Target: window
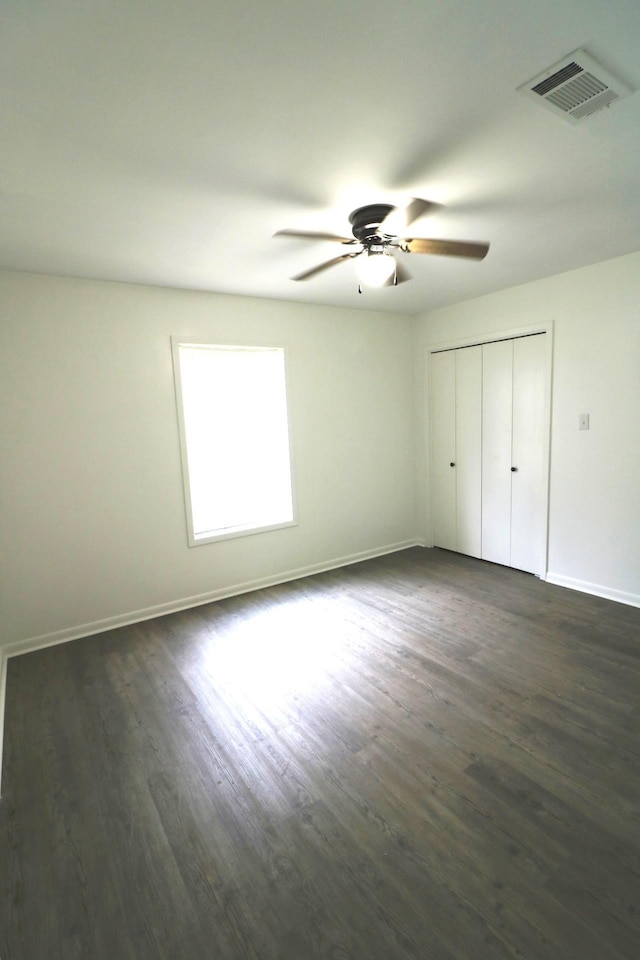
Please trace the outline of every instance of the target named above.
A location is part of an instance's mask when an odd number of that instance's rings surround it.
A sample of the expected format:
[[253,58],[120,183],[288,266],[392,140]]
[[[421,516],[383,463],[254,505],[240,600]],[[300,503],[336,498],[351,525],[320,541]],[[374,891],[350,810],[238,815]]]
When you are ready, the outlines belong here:
[[174,340],[174,367],[180,430],[189,540],[191,545],[293,524],[294,520],[286,395],[284,349],[279,347],[230,346],[178,342]]

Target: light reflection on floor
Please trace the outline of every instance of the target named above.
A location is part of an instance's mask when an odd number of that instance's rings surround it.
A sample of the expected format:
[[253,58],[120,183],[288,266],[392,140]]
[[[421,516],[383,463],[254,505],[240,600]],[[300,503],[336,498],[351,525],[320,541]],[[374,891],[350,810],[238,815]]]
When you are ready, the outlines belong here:
[[332,612],[331,605],[311,604],[304,598],[288,600],[227,625],[224,630],[211,638],[203,649],[201,666],[206,670],[215,686],[226,693],[245,696],[261,709],[267,710],[294,696],[318,695],[329,676],[334,680],[348,669],[350,639],[353,635],[354,626]]

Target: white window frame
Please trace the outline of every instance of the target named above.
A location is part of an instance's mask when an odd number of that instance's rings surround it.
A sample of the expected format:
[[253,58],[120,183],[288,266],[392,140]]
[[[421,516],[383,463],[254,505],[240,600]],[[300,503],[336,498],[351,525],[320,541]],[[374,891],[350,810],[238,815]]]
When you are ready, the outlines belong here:
[[[289,403],[287,349],[281,344],[254,342],[228,342],[220,339],[208,342],[175,337],[171,337],[175,393],[183,484],[188,543],[191,547],[297,526],[297,509],[294,482],[294,460]],[[292,519],[271,524],[238,526],[204,534],[196,534],[194,527],[187,446],[180,359],[180,350],[182,346],[192,348],[242,350],[250,351],[271,350],[282,351],[284,364],[285,396],[292,510]]]

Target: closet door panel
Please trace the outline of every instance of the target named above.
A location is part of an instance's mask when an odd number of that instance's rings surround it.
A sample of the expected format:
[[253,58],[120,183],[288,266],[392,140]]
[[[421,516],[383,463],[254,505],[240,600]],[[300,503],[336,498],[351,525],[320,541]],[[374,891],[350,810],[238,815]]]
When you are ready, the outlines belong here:
[[545,397],[546,393],[545,370],[546,336],[537,335],[515,340],[513,346],[513,431],[512,464],[516,469],[512,476],[511,537],[511,565],[516,568],[541,575],[545,568],[546,516],[546,496],[544,470],[545,456]]
[[511,501],[512,391],[513,341],[507,340],[483,345],[482,438],[482,558],[497,563],[509,565],[511,560]]
[[432,504],[434,545],[456,551],[456,468],[450,466],[456,459],[455,416],[455,352],[445,352],[431,355],[431,450]]
[[475,346],[455,351],[456,369],[456,465],[455,469],[456,477],[457,549],[461,553],[481,558],[481,511],[482,431],[482,346]]

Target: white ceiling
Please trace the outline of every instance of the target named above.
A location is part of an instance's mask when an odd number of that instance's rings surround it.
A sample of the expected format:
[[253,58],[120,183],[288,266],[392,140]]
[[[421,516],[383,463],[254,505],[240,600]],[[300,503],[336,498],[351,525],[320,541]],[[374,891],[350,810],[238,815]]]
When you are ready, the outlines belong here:
[[[518,95],[517,87],[581,46],[634,89],[640,89],[640,5],[637,0],[497,0],[328,0],[306,4],[296,0],[239,0],[235,2],[144,0],[5,0],[0,17],[0,266],[12,269],[414,313],[640,249],[640,92],[574,126]],[[400,203],[415,195],[447,205],[445,211],[415,222],[412,235],[492,241],[484,262],[411,255],[402,259],[415,278],[402,286],[359,293],[350,261],[303,283],[288,277],[344,251],[337,245],[271,237],[280,228],[349,233],[348,212],[363,203]]]

